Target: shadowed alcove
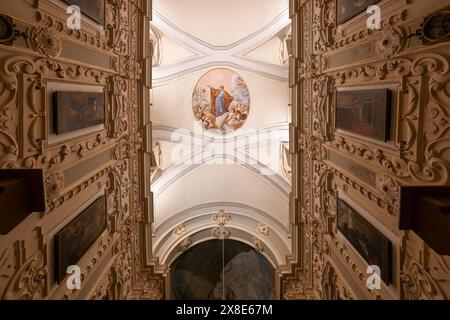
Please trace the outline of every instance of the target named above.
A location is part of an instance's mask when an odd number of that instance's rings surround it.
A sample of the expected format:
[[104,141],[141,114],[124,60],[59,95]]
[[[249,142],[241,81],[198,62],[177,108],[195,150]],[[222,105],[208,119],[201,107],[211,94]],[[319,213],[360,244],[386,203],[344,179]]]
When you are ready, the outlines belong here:
[[226,300],[269,300],[274,298],[274,269],[264,256],[251,247],[241,242],[233,240],[225,240],[223,244],[221,240],[211,240],[194,246],[176,259],[172,266],[172,298],[176,300],[221,300],[225,291]]

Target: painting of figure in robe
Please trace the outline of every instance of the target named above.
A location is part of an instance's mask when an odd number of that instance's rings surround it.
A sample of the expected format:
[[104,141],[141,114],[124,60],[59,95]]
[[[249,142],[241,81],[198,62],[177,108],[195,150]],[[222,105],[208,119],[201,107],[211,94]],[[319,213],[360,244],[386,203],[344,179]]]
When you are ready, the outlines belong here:
[[211,114],[216,115],[214,116],[219,117],[228,112],[231,104],[233,100],[233,97],[226,91],[224,86],[222,84],[218,89],[214,88],[211,86],[209,86],[211,93]]
[[214,69],[203,75],[198,82],[193,92],[192,101],[194,115],[196,120],[200,122],[204,130],[214,130],[223,133],[234,132],[243,126],[247,119],[249,114],[250,102],[250,97],[248,88],[245,82],[241,76],[229,69]]

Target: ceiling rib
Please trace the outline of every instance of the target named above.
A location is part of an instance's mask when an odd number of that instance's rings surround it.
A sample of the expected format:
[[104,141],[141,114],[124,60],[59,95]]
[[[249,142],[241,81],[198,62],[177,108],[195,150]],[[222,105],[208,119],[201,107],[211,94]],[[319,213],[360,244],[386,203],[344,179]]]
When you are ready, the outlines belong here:
[[153,26],[168,37],[189,50],[195,52],[197,56],[176,64],[164,67],[156,68],[153,71],[153,83],[154,87],[161,86],[178,78],[196,71],[216,66],[227,66],[259,74],[259,75],[281,81],[288,81],[288,67],[260,61],[246,57],[247,54],[266,43],[284,29],[289,26],[290,22],[288,10],[285,10],[268,24],[263,27],[256,32],[228,46],[214,46],[205,42],[186,31],[180,28],[167,19],[159,12],[155,10],[154,15]]

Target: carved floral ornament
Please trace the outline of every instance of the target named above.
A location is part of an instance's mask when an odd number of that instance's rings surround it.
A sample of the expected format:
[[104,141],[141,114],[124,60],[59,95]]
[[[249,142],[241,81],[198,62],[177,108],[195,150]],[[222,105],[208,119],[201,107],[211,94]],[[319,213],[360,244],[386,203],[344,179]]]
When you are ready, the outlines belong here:
[[426,245],[424,247],[418,238],[407,232],[404,238],[405,246],[410,249],[404,251],[404,257],[400,275],[401,293],[401,298],[411,300],[442,300],[449,299],[448,291],[442,290],[448,283],[450,276],[450,265],[443,257],[438,255]]
[[315,1],[315,4],[317,7],[316,13],[313,20],[313,32],[315,36],[314,47],[316,51],[325,50],[331,48],[334,42],[332,34],[334,34],[336,26],[336,1],[332,0],[327,0],[323,1]]
[[390,203],[394,204],[394,205],[398,203],[400,196],[400,189],[399,185],[395,182],[395,180],[390,177],[386,175],[378,175],[376,179],[376,183],[377,187],[380,191],[382,196]]
[[179,247],[180,251],[185,251],[190,248],[190,247],[193,243],[193,240],[189,237],[185,239],[180,243]]
[[54,58],[59,56],[62,50],[62,45],[61,40],[57,34],[53,31],[47,28],[42,28],[38,27],[33,31],[32,38],[31,37],[33,46],[38,52],[51,58]]
[[24,300],[43,299],[47,294],[48,268],[46,258],[46,245],[41,250],[25,263],[23,265],[14,276],[5,292],[3,299],[10,300]]
[[253,237],[253,243],[257,251],[262,252],[264,252],[265,248],[265,246],[263,242],[263,241],[256,237]]
[[186,225],[184,223],[179,225],[173,230],[173,235],[176,236],[180,236],[186,233],[187,231]]
[[223,210],[219,210],[219,212],[213,215],[213,218],[212,218],[215,223],[221,226],[223,226],[230,222],[232,219],[232,217],[230,213],[227,213]]
[[48,175],[45,181],[46,191],[47,195],[49,198],[53,198],[59,195],[63,189],[64,187],[64,174],[60,171],[55,171]]
[[[81,30],[76,30],[68,28],[66,20],[60,19],[43,11],[38,9],[36,12],[36,21],[40,24],[41,28],[47,28],[52,31],[62,34],[66,37],[69,37],[73,40],[98,49],[109,51],[113,49],[108,45],[107,40],[103,37],[99,37],[92,33]],[[105,1],[106,3],[105,9],[107,10],[109,6],[109,1]]]
[[306,58],[306,62],[300,64],[298,71],[298,79],[296,80],[300,80],[306,78],[315,78],[319,76],[322,72],[323,70],[327,68],[327,61],[325,57],[321,55],[312,54]]
[[384,35],[379,43],[379,50],[387,57],[389,57],[395,54],[400,51],[403,42],[403,38],[399,31],[391,27],[389,27],[384,31]]
[[267,237],[270,236],[271,233],[270,228],[268,225],[261,223],[257,226],[257,232]]
[[229,239],[231,236],[231,230],[228,228],[221,226],[222,227],[217,227],[212,230],[212,235],[216,238],[221,240],[225,239]]
[[159,300],[163,298],[162,292],[161,288],[162,289],[163,285],[161,280],[157,278],[153,277],[147,277],[147,278],[144,282],[143,291],[139,298],[142,300]]
[[212,235],[217,238],[222,240],[230,238],[231,234],[231,230],[230,229],[225,227],[232,219],[232,217],[230,213],[226,213],[222,208],[219,212],[214,214],[212,218],[212,219],[219,227],[214,228],[212,231]]
[[396,25],[396,21],[404,21],[406,14],[404,11],[400,16],[394,16],[390,18],[389,24],[383,31],[383,35],[381,39],[378,44],[379,51],[383,53],[385,57],[390,57],[400,52],[403,48],[405,44],[406,40],[405,32],[402,29],[402,28]]
[[411,260],[410,265],[404,268],[400,276],[402,289],[403,299],[412,300],[434,300],[436,299],[441,300],[445,298],[437,285],[430,275],[423,268],[420,263]]

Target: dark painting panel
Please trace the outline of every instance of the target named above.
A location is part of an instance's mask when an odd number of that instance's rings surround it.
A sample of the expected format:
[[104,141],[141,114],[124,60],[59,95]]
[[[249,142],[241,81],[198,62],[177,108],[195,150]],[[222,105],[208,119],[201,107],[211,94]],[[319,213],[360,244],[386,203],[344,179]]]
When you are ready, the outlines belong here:
[[172,297],[176,300],[222,300],[225,292],[225,300],[274,300],[274,270],[267,259],[253,248],[241,242],[227,239],[223,242],[219,240],[213,240],[201,243],[191,248],[180,256],[172,265]]
[[345,201],[338,199],[337,207],[338,209],[338,216],[337,221],[338,229],[365,260],[370,265],[374,265],[379,267],[381,271],[381,277],[387,285],[391,282],[391,242],[368,222],[362,217],[350,206]]
[[361,13],[366,11],[368,7],[380,1],[378,0],[337,0],[337,24],[339,25],[344,23]]
[[65,2],[70,5],[76,5],[80,7],[82,13],[84,14],[96,22],[102,25],[104,25],[105,17],[105,5],[104,0],[62,0]]
[[56,278],[59,283],[66,275],[67,267],[71,265],[76,265],[86,252],[106,229],[107,225],[106,216],[106,199],[104,195],[95,201],[55,236],[56,266]]
[[55,133],[62,134],[106,123],[105,122],[105,116],[104,105],[104,93],[69,92],[56,92],[54,95],[54,125]]
[[385,142],[389,139],[389,131],[391,107],[390,105],[391,95],[389,90],[385,89],[381,90],[372,90],[356,91],[338,92],[336,100],[336,128],[369,138]]

